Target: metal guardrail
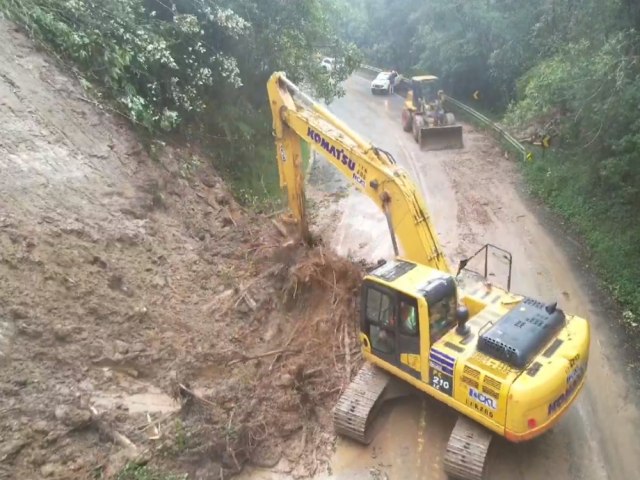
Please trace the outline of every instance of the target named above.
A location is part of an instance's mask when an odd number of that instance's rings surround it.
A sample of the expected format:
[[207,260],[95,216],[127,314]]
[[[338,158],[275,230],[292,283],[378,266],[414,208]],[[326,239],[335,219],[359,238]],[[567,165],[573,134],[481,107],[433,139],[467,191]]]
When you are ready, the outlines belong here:
[[448,102],[456,108],[462,111],[473,118],[484,126],[491,129],[505,142],[521,155],[523,160],[528,160],[529,153],[525,147],[508,132],[500,126],[479,112],[457,100],[445,94],[444,102]]
[[[461,111],[472,118],[483,126],[495,132],[501,140],[508,144],[521,156],[523,160],[528,160],[532,158],[530,152],[516,139],[507,131],[484,115],[467,105],[452,97],[445,95],[444,101]],[[396,89],[396,93],[399,93],[406,88],[408,90],[409,85],[409,80],[399,74],[399,79]],[[360,69],[370,73],[376,74],[383,71],[376,67],[368,65],[361,65]],[[398,86],[401,87],[399,92]]]
[[374,73],[378,73],[382,71],[381,69],[368,65],[364,65],[364,64],[359,67],[362,69],[374,72]]

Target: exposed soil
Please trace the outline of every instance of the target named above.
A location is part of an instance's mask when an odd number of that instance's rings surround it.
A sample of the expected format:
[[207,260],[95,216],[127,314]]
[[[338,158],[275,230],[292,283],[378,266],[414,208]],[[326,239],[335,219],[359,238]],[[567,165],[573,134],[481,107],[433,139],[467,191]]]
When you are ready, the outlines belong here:
[[307,249],[268,219],[243,212],[211,168],[197,165],[198,150],[189,146],[164,148],[158,161],[151,159],[123,119],[113,115],[86,96],[81,87],[9,23],[0,20],[0,242],[0,478],[110,478],[131,459],[195,478],[228,478],[248,463],[266,466],[282,461],[294,477],[313,474],[326,463],[334,438],[329,426],[330,408],[359,363],[355,340],[356,290],[362,274],[359,268],[321,247]]

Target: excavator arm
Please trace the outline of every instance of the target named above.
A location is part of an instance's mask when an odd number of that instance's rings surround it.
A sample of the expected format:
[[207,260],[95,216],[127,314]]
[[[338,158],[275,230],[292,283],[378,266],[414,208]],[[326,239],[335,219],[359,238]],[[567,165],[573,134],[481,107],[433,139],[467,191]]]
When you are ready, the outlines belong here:
[[363,139],[322,106],[303,93],[281,72],[275,72],[269,80],[267,87],[272,114],[278,166],[281,186],[287,191],[289,206],[299,225],[303,238],[310,239],[305,208],[305,190],[302,163],[301,141],[306,141],[313,149],[321,154],[360,191],[372,199],[385,215],[389,226],[395,253],[399,254],[396,238],[400,242],[403,257],[439,270],[452,273],[443,252],[423,199],[404,170],[397,166],[392,156]]

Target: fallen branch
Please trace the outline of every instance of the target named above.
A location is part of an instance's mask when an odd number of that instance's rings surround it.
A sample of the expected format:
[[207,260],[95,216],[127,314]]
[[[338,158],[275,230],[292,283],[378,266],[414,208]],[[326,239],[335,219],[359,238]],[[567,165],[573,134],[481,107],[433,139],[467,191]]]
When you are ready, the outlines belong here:
[[237,227],[237,224],[232,215],[229,209],[225,207],[225,211],[227,214],[229,218],[235,227]]
[[231,430],[231,428],[233,417],[235,412],[235,408],[231,412],[229,420],[227,427],[226,436],[226,444],[227,452],[229,452],[235,464],[237,472],[241,470],[240,466],[235,455],[235,451],[230,447],[229,440],[229,434]]
[[344,329],[344,350],[346,354],[345,357],[345,366],[346,380],[347,384],[350,380],[351,374],[351,364],[350,343],[350,339],[347,324],[346,322],[343,323]]
[[94,407],[90,407],[93,422],[101,432],[112,439],[117,444],[129,450],[136,455],[139,453],[138,447],[127,437],[114,429],[100,418],[98,412]]
[[335,306],[337,302],[336,301],[337,284],[336,279],[335,270],[332,269],[333,278],[333,282],[332,301],[332,306]]
[[143,424],[136,427],[136,429],[142,432],[146,431],[149,428],[155,425],[159,425],[173,416],[177,413],[178,413],[178,409],[167,413],[161,416],[161,417],[154,421],[150,422],[148,421]]
[[196,195],[200,198],[210,207],[216,212],[219,212],[220,208],[216,205],[210,202],[207,196],[201,193],[196,191]]
[[305,370],[303,373],[303,378],[307,378],[311,377],[316,374],[322,372],[324,369],[324,367],[319,367],[309,370]]
[[284,354],[287,353],[291,354],[295,353],[299,353],[299,349],[291,350],[284,349],[276,350],[260,354],[251,356],[245,355],[241,358],[229,361],[226,365],[231,366],[238,363],[267,357],[274,355]]
[[247,304],[251,309],[255,311],[257,308],[257,303],[250,297],[248,292],[245,292],[240,298],[245,300]]
[[[248,291],[250,287],[258,281],[267,276],[275,272],[282,266],[278,265],[274,265],[256,277],[241,289],[235,301],[231,306],[236,307],[243,298]],[[232,307],[227,307],[221,315],[225,314]]]
[[271,213],[267,215],[267,218],[273,218],[285,213],[288,209],[284,208],[286,209],[281,209]]
[[206,312],[211,313],[218,304],[222,300],[233,295],[233,289],[228,289],[219,294],[214,297],[212,301],[206,304],[202,307],[202,311]]
[[189,389],[185,386],[182,384],[178,384],[179,388],[181,392],[187,393],[189,395],[193,398],[207,405],[214,407],[217,405],[213,403],[196,394],[196,393]]
[[112,430],[112,435],[116,442],[117,443],[126,448],[128,448],[136,452],[138,451],[138,447],[129,439],[126,436],[115,430]]
[[286,230],[282,224],[276,220],[275,219],[271,219],[271,221],[282,236],[286,238],[288,235]]
[[[299,328],[302,323],[303,322],[298,322],[294,327],[291,334],[282,349],[284,350],[287,349],[295,337]],[[280,357],[280,354],[276,354],[276,355],[270,365],[268,371],[272,371],[273,367]]]

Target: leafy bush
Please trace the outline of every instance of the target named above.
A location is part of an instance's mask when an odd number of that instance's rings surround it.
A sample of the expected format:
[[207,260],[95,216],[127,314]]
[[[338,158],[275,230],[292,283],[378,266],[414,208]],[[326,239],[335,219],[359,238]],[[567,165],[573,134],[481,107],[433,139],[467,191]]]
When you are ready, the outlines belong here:
[[35,35],[75,62],[88,77],[104,85],[126,114],[148,129],[169,131],[177,127],[183,120],[192,119],[206,110],[213,92],[221,86],[236,88],[242,84],[236,60],[221,48],[224,43],[246,34],[250,24],[231,11],[201,0],[192,1],[194,8],[180,13],[172,13],[173,21],[159,20],[157,10],[145,8],[143,2],[135,0],[112,0],[107,2],[92,0],[8,0],[8,6],[14,17],[22,23]]

